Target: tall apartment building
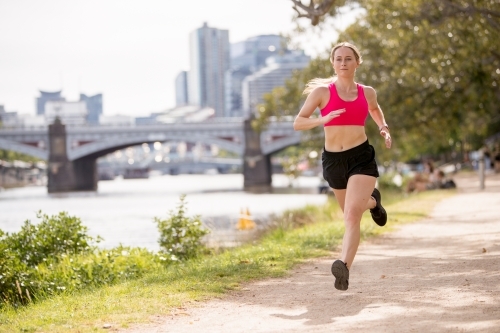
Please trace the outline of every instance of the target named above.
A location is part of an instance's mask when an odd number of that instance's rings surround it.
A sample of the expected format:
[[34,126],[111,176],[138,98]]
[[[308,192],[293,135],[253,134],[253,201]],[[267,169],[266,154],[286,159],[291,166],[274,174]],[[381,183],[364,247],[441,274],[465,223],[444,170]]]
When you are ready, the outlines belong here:
[[45,107],[45,119],[47,124],[52,124],[57,116],[61,120],[63,124],[68,125],[76,125],[80,126],[86,124],[88,115],[87,104],[83,101],[70,102],[66,101],[47,101]]
[[37,115],[44,115],[45,113],[45,106],[46,102],[51,101],[65,101],[65,98],[61,96],[61,91],[51,92],[41,91],[42,90],[39,91],[41,96],[36,98],[36,107]]
[[7,128],[16,127],[18,124],[18,116],[17,112],[7,112],[4,107],[4,105],[0,105],[0,127]]
[[231,69],[240,69],[244,68],[250,70],[251,72],[255,72],[266,65],[266,60],[270,57],[282,54],[290,53],[286,45],[286,39],[281,36],[273,34],[266,35],[260,35],[249,38],[241,42],[231,44]]
[[189,104],[188,83],[188,72],[186,71],[182,71],[176,76],[175,81],[175,88],[176,106],[184,106]]
[[294,51],[290,53],[282,56],[271,57],[267,61],[267,66],[261,69],[255,73],[245,78],[242,84],[242,98],[243,116],[248,117],[251,113],[255,111],[255,107],[259,104],[263,103],[263,95],[272,91],[275,87],[284,86],[286,80],[290,78],[294,71],[305,68],[310,63],[310,57],[305,55],[303,51]]
[[284,56],[291,51],[287,48],[285,38],[278,35],[261,35],[249,38],[241,42],[231,44],[231,68],[227,75],[227,81],[228,83],[226,93],[226,110],[230,110],[230,116],[243,116],[243,108],[242,89],[244,79],[266,66],[266,60],[271,57],[276,56]]
[[208,107],[215,109],[215,117],[221,117],[226,116],[225,103],[225,76],[226,72],[229,68],[230,59],[229,48],[229,31],[209,27],[205,22],[202,27],[193,31],[190,35],[190,68],[188,82],[189,87],[188,92],[189,104],[198,105],[203,108]]
[[102,94],[97,94],[93,96],[88,96],[84,94],[80,94],[80,101],[86,102],[87,114],[87,124],[98,125],[99,123],[99,118],[103,113]]

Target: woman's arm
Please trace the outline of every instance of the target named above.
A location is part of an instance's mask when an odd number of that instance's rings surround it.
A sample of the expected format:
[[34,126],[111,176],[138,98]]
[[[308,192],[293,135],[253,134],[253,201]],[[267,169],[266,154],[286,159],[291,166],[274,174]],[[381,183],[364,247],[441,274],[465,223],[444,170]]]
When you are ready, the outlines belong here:
[[390,134],[388,125],[387,124],[383,113],[377,101],[377,96],[375,91],[372,87],[366,86],[364,89],[365,96],[368,103],[369,112],[372,118],[377,125],[380,133],[383,138],[384,136],[386,147],[390,148],[392,143],[392,139]]
[[308,130],[331,121],[333,118],[338,117],[341,113],[345,112],[345,109],[336,110],[331,112],[324,117],[314,118],[310,118],[314,111],[323,104],[326,104],[324,100],[328,101],[329,97],[329,91],[328,87],[318,87],[313,90],[308,96],[304,104],[295,119],[293,126],[295,131],[304,130]]

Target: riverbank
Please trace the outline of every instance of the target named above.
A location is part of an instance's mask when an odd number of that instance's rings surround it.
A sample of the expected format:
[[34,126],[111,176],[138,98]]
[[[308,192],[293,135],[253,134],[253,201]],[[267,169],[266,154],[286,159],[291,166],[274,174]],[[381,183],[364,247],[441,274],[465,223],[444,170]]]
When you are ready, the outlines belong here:
[[[343,226],[342,215],[336,202],[332,200],[326,205],[298,209],[284,217],[277,225],[282,226],[255,243],[228,250],[179,265],[168,266],[165,270],[156,270],[141,278],[120,283],[113,286],[106,286],[53,296],[19,310],[9,309],[0,312],[0,332],[26,331],[31,332],[93,332],[105,329],[114,330],[125,328],[134,323],[148,322],[157,315],[163,316],[180,312],[188,306],[195,306],[198,302],[241,290],[250,281],[260,280],[271,277],[276,278],[286,275],[293,266],[310,258],[325,256],[337,249],[342,238]],[[391,225],[413,221],[425,216],[432,206],[453,192],[434,191],[403,198],[386,196],[387,208],[391,210]],[[362,220],[362,238],[365,239],[388,230],[375,225],[368,214]],[[303,227],[292,229],[286,227],[292,223]]]
[[[485,190],[480,191],[477,174],[470,173],[456,176],[459,194],[437,204],[430,217],[417,223],[402,225],[395,232],[371,239],[361,245],[351,272],[349,289],[345,292],[335,291],[330,270],[332,259],[339,255],[335,250],[326,258],[311,260],[290,271],[285,278],[259,281],[247,284],[225,297],[200,304],[192,303],[185,307],[174,309],[168,314],[151,318],[152,324],[135,325],[131,328],[117,331],[130,333],[197,332],[317,332],[395,332],[497,332],[500,325],[500,286],[498,282],[500,278],[500,220],[497,215],[500,204],[500,175],[488,175]],[[392,206],[387,211],[394,212]]]
[[35,163],[31,163],[20,161],[13,161],[9,162],[0,160],[0,190],[3,190],[34,185],[41,186],[46,184],[45,167],[46,169],[45,163],[41,162]]
[[101,236],[104,240],[99,247],[111,248],[122,244],[126,246],[143,247],[153,251],[158,250],[157,240],[159,236],[156,226],[152,220],[156,217],[164,217],[178,205],[180,194],[186,194],[187,214],[191,216],[198,215],[202,216],[208,227],[221,233],[217,235],[216,241],[231,240],[222,233],[235,230],[242,209],[247,209],[259,226],[268,220],[269,215],[281,213],[286,210],[307,205],[323,205],[327,200],[327,196],[316,192],[319,181],[317,177],[301,177],[294,182],[294,187],[290,189],[288,177],[281,175],[273,175],[274,193],[260,194],[247,193],[243,191],[243,176],[238,174],[226,175],[168,175],[151,177],[147,179],[116,180],[99,182],[98,192],[64,193],[54,195],[48,194],[45,187],[34,187],[18,188],[0,192],[0,229],[6,232],[17,232],[26,220],[37,221],[36,212],[40,210],[49,215],[57,214],[62,210],[80,218],[92,236]]

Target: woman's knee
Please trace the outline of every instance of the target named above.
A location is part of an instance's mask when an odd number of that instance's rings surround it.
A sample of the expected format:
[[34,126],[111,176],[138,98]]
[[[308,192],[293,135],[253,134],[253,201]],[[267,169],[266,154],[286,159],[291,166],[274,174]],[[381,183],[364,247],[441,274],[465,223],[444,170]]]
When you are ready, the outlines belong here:
[[344,212],[344,220],[346,227],[359,227],[362,215],[364,211],[364,210],[359,207],[346,207],[346,208]]

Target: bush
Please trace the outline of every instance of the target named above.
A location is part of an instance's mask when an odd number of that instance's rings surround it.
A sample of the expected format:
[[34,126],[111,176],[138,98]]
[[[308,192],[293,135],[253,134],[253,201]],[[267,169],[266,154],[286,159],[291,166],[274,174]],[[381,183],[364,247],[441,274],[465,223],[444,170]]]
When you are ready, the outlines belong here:
[[202,227],[200,216],[190,217],[186,217],[186,208],[185,195],[181,195],[179,204],[176,212],[171,211],[168,219],[162,219],[155,217],[154,220],[157,223],[160,234],[159,244],[162,249],[162,254],[166,256],[165,260],[169,262],[178,260],[183,261],[198,256],[205,248],[202,242],[202,237],[210,232]]
[[10,234],[0,231],[0,306],[9,304],[16,307],[63,291],[71,291],[108,284],[114,283],[141,276],[148,271],[162,268],[160,257],[144,249],[120,247],[109,250],[99,249],[95,246],[101,237],[94,238],[87,235],[87,228],[82,225],[80,219],[63,212],[56,215],[50,216],[39,213],[37,217],[43,220],[35,226],[27,220],[19,233]]
[[163,250],[157,255],[145,249],[120,246],[110,250],[96,248],[101,237],[93,238],[87,234],[88,230],[77,217],[69,216],[65,211],[51,217],[40,212],[36,216],[43,221],[37,224],[26,221],[19,232],[10,234],[0,230],[0,307],[9,304],[16,307],[59,293],[112,284],[130,279],[139,278],[147,272],[160,269],[167,263],[196,257],[204,248],[201,238],[209,232],[202,227],[199,215],[192,218],[186,217],[185,196],[181,196],[180,203],[176,212],[172,212],[166,220],[155,218],[161,235],[159,243]]
[[140,277],[145,273],[152,270],[161,268],[160,260],[156,255],[145,249],[119,246],[110,250],[97,250],[91,253],[87,253],[69,256],[64,256],[57,261],[49,260],[39,265],[31,275],[30,287],[36,289],[37,295],[45,296],[54,294],[61,291],[72,291],[86,288],[112,284],[130,279],[134,279]]
[[38,289],[37,285],[41,282],[36,278],[38,265],[48,260],[55,263],[64,255],[72,255],[90,251],[95,249],[94,243],[99,242],[99,238],[95,239],[87,235],[87,228],[82,225],[80,219],[69,216],[64,211],[51,217],[38,212],[36,217],[43,220],[38,224],[34,225],[29,220],[24,223],[20,232],[11,234],[0,232],[0,298],[5,302],[17,305],[17,304],[30,302]]
[[83,226],[80,219],[76,217],[69,216],[66,212],[62,212],[57,215],[50,216],[38,212],[36,217],[43,220],[38,224],[34,225],[28,220],[23,225],[20,232],[10,235],[4,239],[11,251],[24,263],[30,267],[34,267],[49,258],[57,258],[64,254],[67,255],[88,252],[95,249],[95,245],[101,240],[100,237],[94,238],[87,235],[88,230],[87,227]]
[[16,303],[28,301],[30,297],[30,291],[22,290],[20,285],[24,285],[24,282],[29,280],[29,275],[30,268],[18,258],[14,252],[9,248],[6,241],[5,241],[8,235],[0,231],[1,236],[0,237],[0,300],[2,300],[0,305],[4,302]]

